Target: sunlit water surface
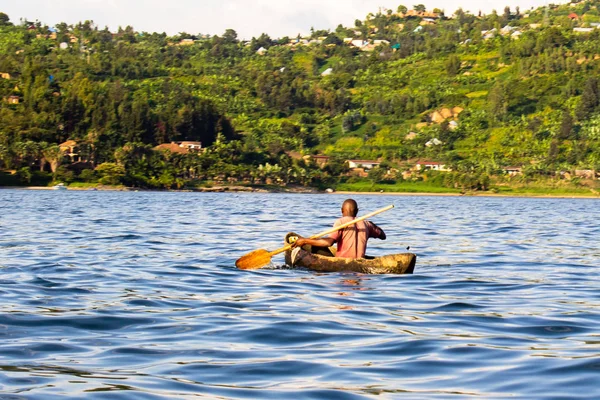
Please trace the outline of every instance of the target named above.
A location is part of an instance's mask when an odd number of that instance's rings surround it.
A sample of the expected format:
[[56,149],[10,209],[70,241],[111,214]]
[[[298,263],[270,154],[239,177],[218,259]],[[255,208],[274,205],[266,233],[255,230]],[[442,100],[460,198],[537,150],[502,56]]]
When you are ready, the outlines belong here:
[[311,399],[516,397],[539,398],[600,398],[600,200],[490,198],[355,196],[365,213],[393,203],[397,208],[373,219],[387,232],[388,241],[370,241],[370,253],[374,255],[411,250],[419,256],[414,276],[370,276],[345,273],[324,274],[283,268],[280,255],[270,267],[252,272],[236,270],[234,260],[254,248],[277,249],[290,229],[308,235],[327,229],[338,215],[343,196],[328,195],[155,193],[133,192],[45,192],[2,190],[0,194],[0,399],[123,398],[146,399],[173,398]]

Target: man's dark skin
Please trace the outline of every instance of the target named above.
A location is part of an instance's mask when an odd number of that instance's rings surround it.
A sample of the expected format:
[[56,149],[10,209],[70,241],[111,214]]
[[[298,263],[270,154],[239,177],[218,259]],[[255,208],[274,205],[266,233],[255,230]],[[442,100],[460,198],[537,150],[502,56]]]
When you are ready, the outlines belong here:
[[[335,242],[335,240],[331,238],[309,239],[305,238],[299,238],[293,245],[293,247],[301,247],[306,245],[310,245],[316,247],[328,247],[332,246]],[[359,210],[356,201],[351,199],[347,199],[343,204],[341,210],[344,217],[350,216],[348,217],[356,218]],[[386,240],[386,235],[383,231],[379,239]]]

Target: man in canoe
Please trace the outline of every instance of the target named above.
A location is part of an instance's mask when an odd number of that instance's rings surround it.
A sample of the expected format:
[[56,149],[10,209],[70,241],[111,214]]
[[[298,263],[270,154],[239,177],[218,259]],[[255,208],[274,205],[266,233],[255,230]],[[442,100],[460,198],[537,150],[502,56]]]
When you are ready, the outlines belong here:
[[[386,239],[386,235],[384,231],[372,222],[365,220],[343,229],[332,233],[329,237],[317,239],[298,238],[293,246],[294,248],[301,247],[308,245],[315,247],[330,247],[337,242],[337,250],[336,257],[357,259],[356,258],[365,258],[368,238]],[[347,223],[355,219],[359,210],[356,200],[348,199],[342,204],[342,217],[334,223],[334,227]]]

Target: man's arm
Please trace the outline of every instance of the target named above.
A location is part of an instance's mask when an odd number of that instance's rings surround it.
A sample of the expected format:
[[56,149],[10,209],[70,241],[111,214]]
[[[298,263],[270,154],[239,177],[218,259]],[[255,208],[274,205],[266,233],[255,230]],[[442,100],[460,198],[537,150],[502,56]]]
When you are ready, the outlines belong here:
[[292,246],[293,248],[297,247],[301,247],[305,245],[309,245],[317,247],[328,247],[332,246],[335,242],[336,241],[332,238],[326,238],[314,239],[298,238],[297,240]]
[[387,237],[384,231],[379,227],[375,224],[369,221],[369,225],[370,223],[371,225],[369,228],[370,237],[377,238],[382,240],[386,240]]

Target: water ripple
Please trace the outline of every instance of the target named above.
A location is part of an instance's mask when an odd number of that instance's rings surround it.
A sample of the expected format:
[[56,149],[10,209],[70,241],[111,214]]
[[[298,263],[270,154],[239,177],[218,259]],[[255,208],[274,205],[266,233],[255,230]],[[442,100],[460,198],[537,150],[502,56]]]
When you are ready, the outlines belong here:
[[397,209],[375,219],[387,232],[389,240],[369,242],[371,254],[401,252],[409,246],[419,257],[415,275],[408,276],[366,276],[352,273],[324,274],[284,267],[278,256],[270,267],[255,271],[237,271],[234,259],[254,248],[277,249],[288,230],[309,234],[329,228],[344,197],[335,195],[151,193],[137,192],[37,192],[1,190],[0,199],[0,399],[129,398],[150,399],[203,397],[207,398],[270,399],[464,398],[473,396],[497,398],[600,398],[597,376],[600,369],[600,293],[598,289],[600,249],[597,245],[598,200],[356,196],[363,210],[373,210],[395,202]]

